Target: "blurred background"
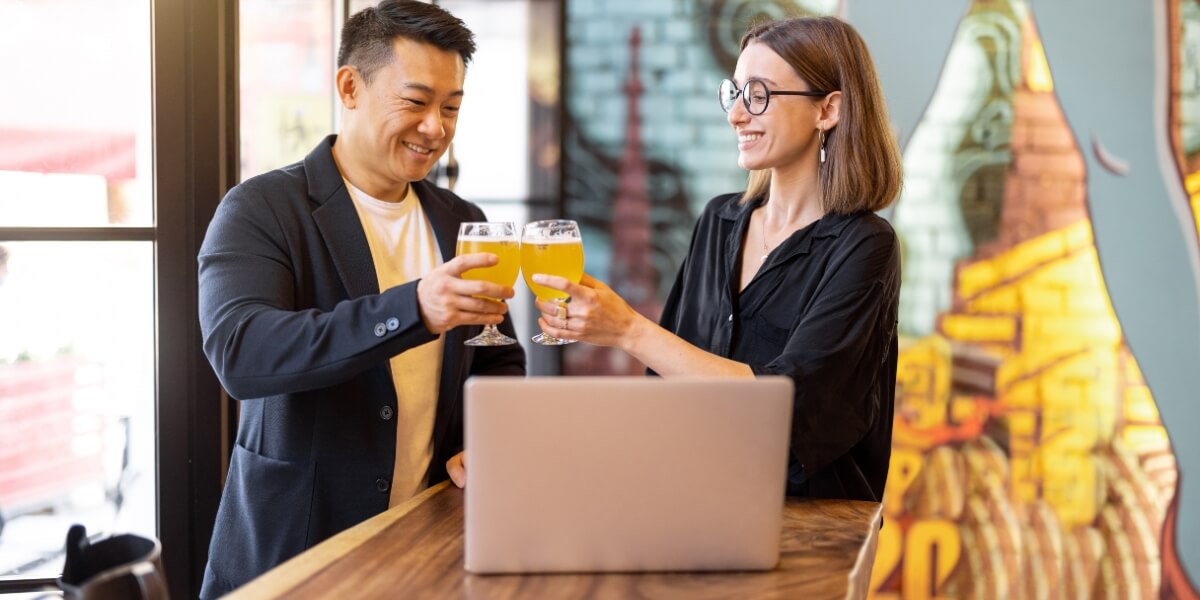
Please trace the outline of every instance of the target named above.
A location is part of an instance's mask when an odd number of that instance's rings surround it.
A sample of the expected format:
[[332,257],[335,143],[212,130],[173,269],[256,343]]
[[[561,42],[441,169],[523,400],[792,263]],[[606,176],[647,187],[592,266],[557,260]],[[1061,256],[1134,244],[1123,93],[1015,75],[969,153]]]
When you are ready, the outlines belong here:
[[[901,341],[893,456],[871,593],[879,598],[1143,598],[1188,594],[1200,571],[1200,489],[1187,477],[1200,454],[1186,423],[1200,419],[1200,125],[1200,2],[1159,0],[1134,3],[1031,0],[440,0],[479,37],[454,147],[431,178],[482,206],[492,220],[577,219],[583,230],[588,273],[608,282],[642,312],[656,316],[685,253],[696,216],[711,196],[744,188],[745,173],[736,166],[736,141],[715,98],[717,83],[733,71],[741,35],[755,19],[837,14],[858,27],[874,56],[905,161],[905,191],[885,213],[903,241]],[[61,568],[60,545],[70,522],[84,522],[93,534],[123,530],[161,536],[177,485],[204,491],[191,509],[202,523],[223,478],[184,476],[161,419],[180,410],[184,437],[224,431],[204,447],[224,451],[233,405],[222,395],[174,401],[162,384],[194,385],[163,372],[165,352],[199,353],[196,337],[161,335],[173,323],[167,302],[195,292],[164,293],[169,277],[194,280],[195,247],[220,194],[165,194],[166,152],[193,139],[164,133],[165,71],[154,62],[169,2],[144,0],[0,0],[0,293],[0,577],[54,576]],[[225,0],[217,4],[220,95],[231,109],[216,126],[228,184],[297,161],[338,125],[332,82],[338,32],[346,16],[372,3],[354,0]],[[633,374],[643,367],[619,353],[581,346],[526,348],[533,374]],[[536,328],[528,291],[520,287],[512,309],[523,337]],[[203,526],[182,536],[201,565],[208,532]],[[196,205],[190,229],[168,229],[178,204]],[[191,377],[212,384],[199,361]],[[188,113],[196,131],[209,117]]]

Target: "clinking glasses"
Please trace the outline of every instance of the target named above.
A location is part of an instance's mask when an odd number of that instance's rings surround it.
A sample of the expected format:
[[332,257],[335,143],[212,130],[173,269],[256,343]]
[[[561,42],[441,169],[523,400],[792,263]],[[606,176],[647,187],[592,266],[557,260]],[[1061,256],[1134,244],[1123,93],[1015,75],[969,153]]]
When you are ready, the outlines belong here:
[[823,97],[831,93],[826,91],[796,91],[770,90],[764,82],[756,79],[748,80],[742,88],[738,89],[736,83],[730,79],[723,79],[719,87],[718,96],[722,109],[727,113],[731,110],[737,98],[741,96],[746,110],[752,115],[761,115],[767,108],[772,95],[788,95],[814,97]]

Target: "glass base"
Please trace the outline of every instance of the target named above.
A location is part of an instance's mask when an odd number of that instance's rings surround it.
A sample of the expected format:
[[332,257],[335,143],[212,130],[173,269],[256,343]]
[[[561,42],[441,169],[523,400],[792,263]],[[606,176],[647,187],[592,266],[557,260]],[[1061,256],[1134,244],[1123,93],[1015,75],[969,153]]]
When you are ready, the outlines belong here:
[[578,340],[571,340],[563,339],[548,335],[543,332],[536,335],[530,340],[540,345],[554,346],[571,344],[576,342]]
[[478,335],[464,342],[468,346],[500,346],[516,344],[517,340],[506,335],[501,332],[494,326],[489,325]]

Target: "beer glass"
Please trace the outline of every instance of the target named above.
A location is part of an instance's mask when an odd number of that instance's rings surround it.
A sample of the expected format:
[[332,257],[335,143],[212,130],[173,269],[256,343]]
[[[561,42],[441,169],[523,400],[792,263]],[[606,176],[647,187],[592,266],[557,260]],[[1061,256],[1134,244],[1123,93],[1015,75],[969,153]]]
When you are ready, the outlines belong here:
[[[584,268],[584,255],[578,224],[571,220],[547,220],[528,223],[524,226],[521,247],[521,271],[526,282],[538,299],[564,305],[570,300],[566,293],[534,283],[531,278],[538,273],[562,277],[574,283],[580,282]],[[564,345],[575,341],[556,338],[542,332],[532,338],[533,342],[543,345]]]
[[[462,274],[462,279],[486,281],[509,287],[514,286],[521,263],[519,244],[514,224],[510,222],[463,222],[460,226],[456,247],[456,255],[485,252],[495,254],[499,259],[496,265],[490,267],[470,269]],[[495,325],[487,324],[481,333],[465,342],[468,346],[498,346],[514,344],[518,341],[501,333]],[[486,298],[501,303],[502,299]]]

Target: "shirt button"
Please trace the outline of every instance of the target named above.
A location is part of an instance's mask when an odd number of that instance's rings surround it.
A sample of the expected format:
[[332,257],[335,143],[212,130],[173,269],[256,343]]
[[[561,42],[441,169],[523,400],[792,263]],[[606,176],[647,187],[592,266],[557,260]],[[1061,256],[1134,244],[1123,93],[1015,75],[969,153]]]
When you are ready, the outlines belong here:
[[377,337],[381,337],[385,335],[387,331],[387,329],[384,323],[377,323],[374,327],[374,332]]
[[386,406],[380,407],[379,414],[382,420],[386,421],[390,420],[393,416],[394,412],[391,406]]
[[399,319],[393,317],[386,320],[386,327],[388,331],[395,331],[399,326]]
[[376,480],[376,487],[378,491],[382,493],[388,491],[389,487],[389,482],[386,480],[381,478]]

